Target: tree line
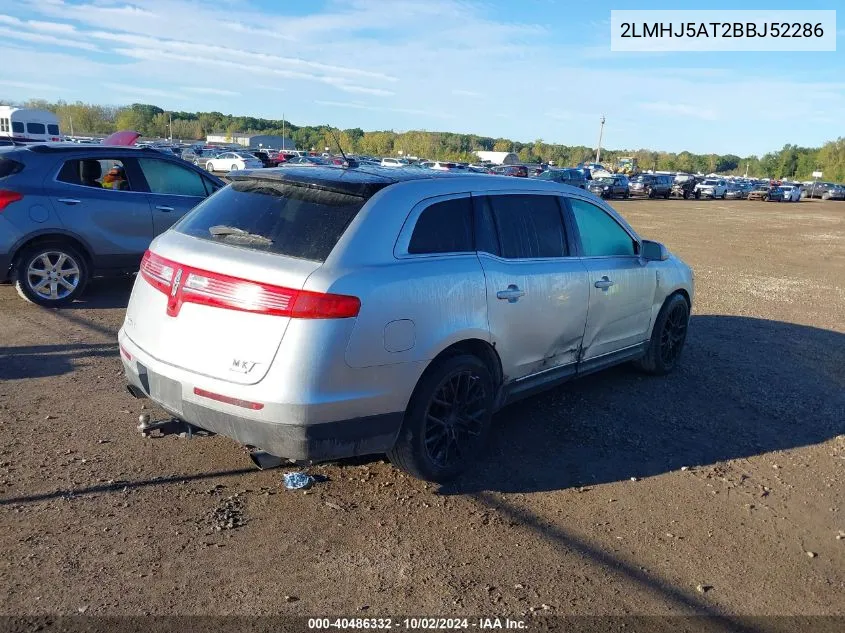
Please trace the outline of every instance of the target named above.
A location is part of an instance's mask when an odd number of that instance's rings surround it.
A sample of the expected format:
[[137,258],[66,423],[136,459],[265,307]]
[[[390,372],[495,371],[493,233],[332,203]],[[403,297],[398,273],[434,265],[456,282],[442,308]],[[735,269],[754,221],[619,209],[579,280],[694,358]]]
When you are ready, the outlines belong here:
[[[166,111],[155,105],[137,104],[116,107],[76,102],[33,100],[20,105],[53,111],[58,116],[62,132],[80,135],[101,135],[124,129],[133,129],[146,137],[200,140],[213,133],[222,133],[231,137],[234,133],[284,134],[295,142],[298,148],[322,150],[327,147],[336,152],[337,146],[329,126],[298,126],[286,121],[208,112]],[[506,139],[467,134],[418,130],[404,132],[384,131],[364,131],[359,128],[334,131],[345,152],[379,156],[403,154],[437,160],[477,161],[473,152],[479,150],[515,152],[524,163],[555,161],[556,165],[569,166],[593,160],[595,148],[547,143],[540,139],[527,143]],[[809,179],[814,171],[822,171],[824,180],[845,182],[845,137],[815,148],[787,144],[780,150],[760,156],[747,156],[664,152],[647,149],[602,150],[602,162],[608,164],[623,156],[637,157],[641,169],[730,174],[746,174],[762,177]]]

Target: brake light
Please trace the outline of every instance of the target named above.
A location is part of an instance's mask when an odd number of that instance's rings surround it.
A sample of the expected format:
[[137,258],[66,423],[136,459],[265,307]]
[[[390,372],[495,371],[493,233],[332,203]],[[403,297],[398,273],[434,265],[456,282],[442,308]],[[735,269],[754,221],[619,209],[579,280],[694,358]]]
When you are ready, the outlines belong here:
[[177,316],[183,303],[192,303],[227,309],[277,316],[306,319],[356,318],[360,309],[360,300],[353,296],[297,290],[243,279],[182,265],[147,251],[142,261],[141,274],[150,285],[168,296],[167,315]]
[[132,361],[133,358],[131,354],[121,345],[119,345],[120,354],[128,361]]
[[23,199],[23,195],[15,191],[7,190],[0,190],[0,213],[11,203],[19,201]]
[[291,318],[315,319],[336,318],[349,318],[358,316],[360,308],[360,300],[356,297],[352,296],[302,291],[298,291],[297,295],[290,313]]
[[194,394],[199,396],[220,402],[253,410],[260,410],[264,408],[264,404],[262,403],[248,401],[211,392],[196,387],[192,390]]
[[172,262],[160,257],[148,250],[147,250],[143,256],[140,268],[140,273],[146,280],[151,285],[165,293],[169,293],[175,268]]

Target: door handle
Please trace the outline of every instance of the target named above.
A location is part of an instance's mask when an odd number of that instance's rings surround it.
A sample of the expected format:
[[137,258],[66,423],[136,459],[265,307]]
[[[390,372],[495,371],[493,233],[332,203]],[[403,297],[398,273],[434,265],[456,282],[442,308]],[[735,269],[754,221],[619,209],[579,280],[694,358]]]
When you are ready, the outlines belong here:
[[602,279],[595,282],[594,286],[599,289],[606,290],[615,284],[607,276],[603,276]]
[[510,284],[506,290],[501,290],[496,293],[497,298],[501,300],[506,300],[510,303],[514,303],[518,301],[520,297],[524,296],[525,292],[521,290],[514,284]]
[[63,203],[65,204],[72,205],[79,204],[81,200],[69,198],[59,198],[58,201]]
[[161,205],[154,207],[158,210],[165,212],[170,212],[174,211],[174,208],[169,206],[164,206]]

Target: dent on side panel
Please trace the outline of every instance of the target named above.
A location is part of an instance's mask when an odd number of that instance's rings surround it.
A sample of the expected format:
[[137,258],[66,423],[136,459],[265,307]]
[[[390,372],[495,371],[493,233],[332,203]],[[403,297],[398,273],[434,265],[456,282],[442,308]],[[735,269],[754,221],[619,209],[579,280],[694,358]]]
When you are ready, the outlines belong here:
[[[361,308],[345,354],[347,364],[353,367],[365,367],[431,359],[445,347],[458,340],[470,337],[488,339],[486,294],[486,286],[478,259],[472,255],[439,258],[425,257],[402,260],[388,266],[362,270],[353,285],[361,289],[357,294],[361,300]],[[404,335],[401,345],[394,338],[396,321],[409,321],[400,325]],[[413,341],[409,334],[413,325]]]

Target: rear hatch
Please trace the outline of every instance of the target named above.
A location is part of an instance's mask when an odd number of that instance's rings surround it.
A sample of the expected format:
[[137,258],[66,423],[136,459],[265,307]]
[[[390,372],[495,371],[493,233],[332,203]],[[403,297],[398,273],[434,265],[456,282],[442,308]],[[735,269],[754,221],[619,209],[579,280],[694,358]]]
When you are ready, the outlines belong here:
[[219,191],[155,241],[145,256],[128,306],[124,332],[133,342],[155,359],[196,373],[239,384],[255,384],[265,376],[277,352],[291,318],[348,318],[356,316],[360,305],[356,298],[302,290],[309,276],[320,267],[369,196],[334,190],[318,184],[252,178],[245,172],[231,185]]

